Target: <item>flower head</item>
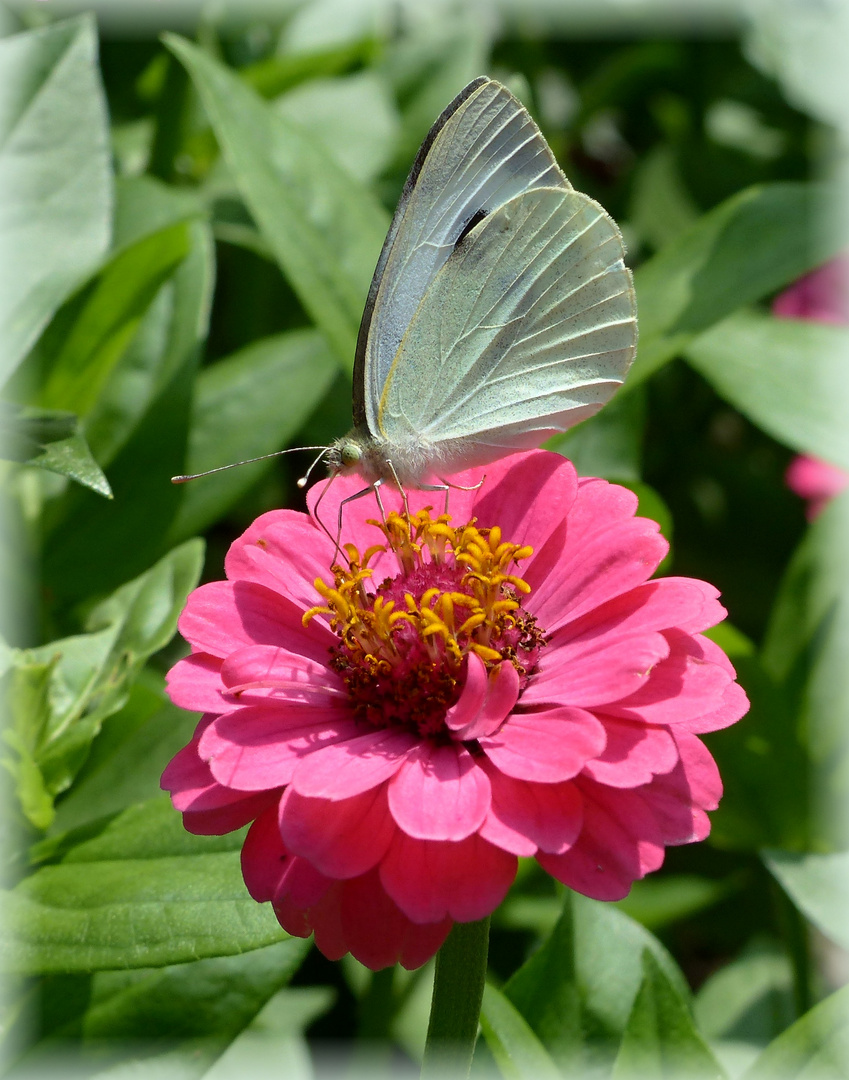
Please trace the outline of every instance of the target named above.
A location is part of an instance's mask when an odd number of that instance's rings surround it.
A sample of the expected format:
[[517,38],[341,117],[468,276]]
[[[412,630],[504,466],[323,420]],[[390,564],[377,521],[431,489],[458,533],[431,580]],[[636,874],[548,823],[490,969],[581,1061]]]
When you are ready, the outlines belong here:
[[[634,516],[637,499],[630,491],[599,479],[578,479],[569,461],[538,450],[494,463],[479,490],[451,490],[450,517],[432,512],[433,493],[409,491],[409,517],[397,493],[384,493],[386,519],[380,520],[370,496],[345,505],[342,538],[347,565],[334,564],[335,547],[315,521],[316,488],[309,493],[310,516],[283,509],[263,515],[233,545],[226,560],[227,581],[201,586],[190,598],[179,627],[193,649],[170,673],[169,690],[177,705],[205,713],[193,740],[168,766],[162,780],[191,831],[218,834],[253,822],[243,849],[243,876],[254,899],[271,902],[283,928],[299,936],[314,932],[319,949],[333,959],[349,951],[372,969],[395,963],[416,967],[436,952],[454,921],[480,920],[500,903],[512,882],[519,856],[534,857],[554,878],[600,900],[622,898],[634,881],[662,864],[665,846],[703,839],[722,790],[717,769],[698,735],[731,724],[746,712],[747,701],[725,654],[701,633],[725,617],[715,589],[702,581],[673,577],[649,580],[668,549],[654,522]],[[342,499],[355,492],[356,478],[336,480],[321,506],[323,519],[334,522]],[[468,473],[451,480],[470,487],[479,477]]]

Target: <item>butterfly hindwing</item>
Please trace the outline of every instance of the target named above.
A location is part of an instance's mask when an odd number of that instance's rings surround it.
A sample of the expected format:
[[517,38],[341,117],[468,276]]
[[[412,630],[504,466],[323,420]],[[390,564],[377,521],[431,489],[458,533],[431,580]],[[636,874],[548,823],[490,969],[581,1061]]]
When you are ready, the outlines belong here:
[[480,464],[512,451],[538,445],[549,435],[569,427],[597,411],[623,381],[636,348],[636,314],[634,293],[618,228],[600,205],[578,192],[558,187],[535,189],[515,197],[479,222],[461,241],[433,278],[404,335],[383,390],[378,417],[380,432],[392,444],[408,444],[418,439],[434,449],[435,462],[448,471],[454,465]]

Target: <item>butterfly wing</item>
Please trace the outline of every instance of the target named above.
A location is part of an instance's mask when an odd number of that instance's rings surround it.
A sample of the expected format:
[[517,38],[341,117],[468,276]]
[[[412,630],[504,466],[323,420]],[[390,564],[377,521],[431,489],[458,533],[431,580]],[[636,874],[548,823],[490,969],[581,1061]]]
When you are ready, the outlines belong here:
[[543,186],[571,190],[541,133],[525,109],[503,86],[484,77],[469,84],[439,116],[421,147],[404,188],[376,268],[359,333],[354,372],[354,421],[377,435],[380,398],[402,340],[435,276],[451,257],[460,238],[475,224],[520,194]]
[[485,463],[508,452],[537,446],[552,434],[563,431],[597,411],[622,382],[636,350],[636,305],[630,273],[624,264],[624,251],[618,228],[602,207],[581,193],[559,187],[535,189],[515,197],[484,218],[462,238],[431,281],[403,337],[385,383],[378,411],[378,428],[394,447],[424,445],[435,466],[445,470]]

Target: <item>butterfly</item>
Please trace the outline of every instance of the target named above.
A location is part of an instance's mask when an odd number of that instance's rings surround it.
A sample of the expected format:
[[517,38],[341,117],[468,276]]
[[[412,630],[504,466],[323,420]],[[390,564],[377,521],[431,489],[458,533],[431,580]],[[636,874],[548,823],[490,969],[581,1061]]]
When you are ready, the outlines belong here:
[[372,485],[392,479],[400,486],[430,487],[428,480],[536,446],[594,414],[621,385],[636,352],[637,331],[635,293],[619,229],[603,207],[571,186],[527,110],[502,84],[482,76],[469,83],[439,116],[422,144],[406,182],[373,277],[358,336],[353,375],[353,429],[328,449],[330,474],[354,470]]
[[368,483],[361,495],[389,480],[399,487],[448,489],[442,477],[540,444],[596,413],[621,385],[636,352],[637,328],[635,293],[619,229],[603,207],[571,186],[526,108],[502,85],[484,76],[471,81],[437,118],[421,146],[405,184],[373,276],[358,335],[353,374],[353,429],[321,450],[300,486],[320,459],[327,459],[331,476],[356,472]]

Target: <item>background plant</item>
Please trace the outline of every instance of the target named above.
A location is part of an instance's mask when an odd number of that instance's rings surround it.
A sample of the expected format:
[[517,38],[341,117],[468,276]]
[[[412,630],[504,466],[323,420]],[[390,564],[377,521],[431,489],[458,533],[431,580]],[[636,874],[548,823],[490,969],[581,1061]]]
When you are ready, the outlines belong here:
[[709,739],[727,788],[709,843],[670,851],[664,869],[611,906],[568,895],[527,866],[493,921],[490,977],[475,1068],[511,1075],[796,1075],[844,1075],[846,1062],[845,922],[849,601],[849,500],[839,497],[811,526],[781,478],[793,451],[815,453],[849,470],[849,329],[772,318],[768,303],[777,292],[846,246],[813,167],[841,161],[841,120],[825,77],[802,78],[792,14],[750,24],[745,38],[616,33],[576,40],[560,24],[527,26],[448,11],[339,24],[310,4],[275,20],[199,23],[194,38],[97,30],[91,17],[8,21],[0,52],[5,94],[0,155],[4,489],[4,638],[0,661],[6,697],[4,820],[15,823],[5,849],[5,1029],[12,1070],[78,1067],[103,1075],[137,1061],[138,1075],[225,1076],[228,1070],[306,1076],[330,1039],[348,1056],[350,1039],[376,1040],[390,1070],[422,1053],[430,971],[371,974],[351,960],[332,966],[247,897],[237,866],[241,837],[189,837],[157,786],[160,771],[194,726],[164,696],[162,674],[183,648],[172,636],[182,601],[200,578],[219,578],[225,546],[263,509],[303,505],[295,483],[309,455],[249,466],[178,489],[167,478],[294,445],[322,443],[348,429],[353,344],[371,273],[406,170],[432,119],[467,80],[484,71],[509,83],[533,110],[574,185],[600,200],[623,226],[636,276],[641,352],[624,392],[601,415],[557,443],[582,471],[631,485],[674,543],[668,571],[704,577],[721,587],[731,622],[718,631],[754,704],[744,722]]

